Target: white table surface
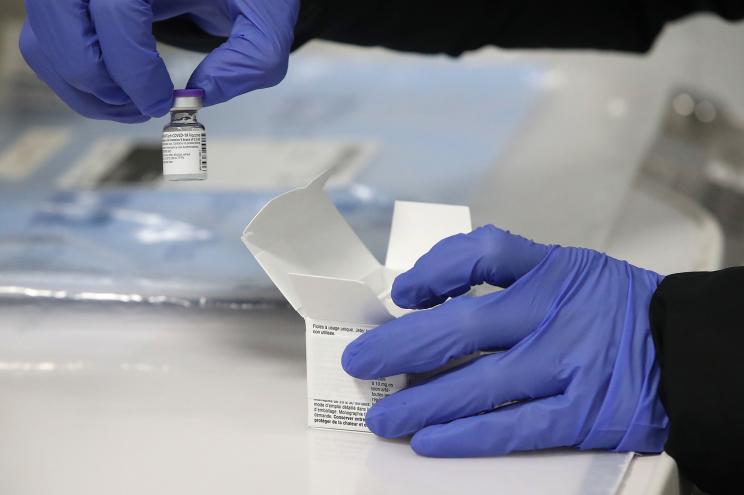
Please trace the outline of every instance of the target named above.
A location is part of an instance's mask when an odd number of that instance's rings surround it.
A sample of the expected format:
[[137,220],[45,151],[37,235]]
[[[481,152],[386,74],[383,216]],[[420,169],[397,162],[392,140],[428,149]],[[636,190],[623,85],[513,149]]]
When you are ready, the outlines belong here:
[[303,323],[290,310],[245,312],[73,304],[0,306],[0,405],[0,493],[29,495],[42,494],[284,493],[313,494],[383,493],[432,494],[481,492],[500,493],[594,493],[599,483],[608,483],[606,466],[620,462],[616,455],[556,452],[487,459],[428,459],[415,455],[404,441],[383,441],[367,434],[313,430],[306,427]]

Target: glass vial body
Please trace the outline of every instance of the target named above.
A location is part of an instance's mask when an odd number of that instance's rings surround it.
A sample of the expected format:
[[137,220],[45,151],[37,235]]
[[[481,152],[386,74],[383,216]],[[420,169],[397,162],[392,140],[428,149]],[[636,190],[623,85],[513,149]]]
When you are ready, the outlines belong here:
[[201,105],[202,90],[176,90],[175,94],[174,105],[170,112],[171,122],[164,127],[162,139],[163,173],[165,179],[174,181],[205,180],[207,176],[206,132],[204,127],[197,119],[197,112]]

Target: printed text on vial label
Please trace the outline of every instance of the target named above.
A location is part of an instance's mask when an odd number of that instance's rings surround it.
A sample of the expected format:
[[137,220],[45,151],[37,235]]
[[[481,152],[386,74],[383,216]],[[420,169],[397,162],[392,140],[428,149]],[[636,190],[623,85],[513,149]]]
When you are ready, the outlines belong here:
[[206,167],[206,153],[204,153],[205,141],[204,137],[205,133],[200,129],[190,131],[165,132],[163,135],[162,147],[163,155],[163,163],[166,173],[181,174],[197,173],[205,171]]

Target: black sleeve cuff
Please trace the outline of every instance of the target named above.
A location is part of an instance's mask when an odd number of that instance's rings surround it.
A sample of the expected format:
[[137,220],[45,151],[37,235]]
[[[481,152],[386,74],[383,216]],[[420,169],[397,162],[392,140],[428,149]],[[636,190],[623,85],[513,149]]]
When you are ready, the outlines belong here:
[[[641,53],[649,50],[667,22],[698,12],[712,12],[730,20],[744,18],[744,3],[739,0],[611,0],[600,2],[593,0],[570,0],[559,2],[547,2],[542,0],[418,0],[301,0],[293,50],[312,39],[322,39],[363,46],[379,46],[401,51],[457,55],[486,46],[510,48],[599,49]],[[186,16],[154,23],[153,30],[157,39],[165,43],[197,51],[209,52],[225,40],[204,33]]]
[[741,477],[744,470],[744,457],[741,452],[744,441],[744,268],[732,268],[716,272],[676,274],[666,277],[658,288],[651,302],[650,313],[651,326],[661,372],[660,397],[670,419],[670,433],[665,449],[677,462],[682,472],[702,489],[710,493],[733,493],[733,486],[741,487]]

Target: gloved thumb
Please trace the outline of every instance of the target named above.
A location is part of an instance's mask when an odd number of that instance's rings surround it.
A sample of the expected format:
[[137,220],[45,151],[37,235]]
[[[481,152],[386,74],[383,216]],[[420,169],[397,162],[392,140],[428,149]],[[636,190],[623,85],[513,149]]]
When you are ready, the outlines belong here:
[[271,87],[281,82],[287,72],[289,55],[294,37],[294,28],[297,18],[297,2],[293,0],[271,0],[267,2],[254,2],[252,7],[245,6],[236,18],[230,35],[224,43],[209,54],[194,71],[187,85],[188,88],[202,88],[205,92],[204,105],[212,105],[220,103],[250,91]]
[[540,244],[497,228],[493,224],[478,228],[468,234],[459,234],[442,240],[416,262],[413,268],[397,277],[392,288],[392,299],[399,306],[404,308],[419,309],[428,308],[440,304],[449,298],[464,294],[473,286],[485,283],[506,288],[532,269],[548,254],[550,246]]

